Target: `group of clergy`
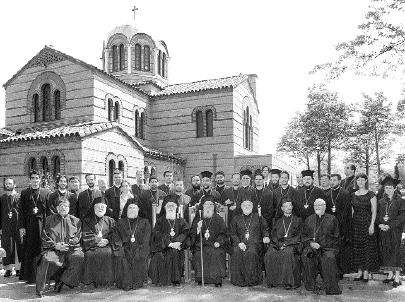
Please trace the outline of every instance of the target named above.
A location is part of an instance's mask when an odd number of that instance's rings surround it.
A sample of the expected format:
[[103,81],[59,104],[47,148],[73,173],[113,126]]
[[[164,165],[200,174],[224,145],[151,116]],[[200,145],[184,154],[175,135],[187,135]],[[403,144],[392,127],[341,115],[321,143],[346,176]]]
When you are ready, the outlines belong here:
[[[314,187],[314,171],[305,170],[297,177],[298,187],[292,188],[288,172],[266,167],[255,171],[245,170],[232,175],[231,186],[225,185],[225,174],[221,171],[215,173],[213,186],[213,173],[206,171],[191,178],[192,187],[184,192],[183,180],[174,180],[172,171],[164,171],[164,184],[160,185],[156,176],[151,176],[145,185],[140,172],[136,176],[137,182],[132,186],[118,169],[113,172],[113,186],[109,188],[96,187],[96,176],[90,173],[85,176],[87,189],[79,192],[80,183],[77,177],[56,176],[56,190],[52,193],[40,186],[40,174],[31,170],[29,177],[30,185],[19,194],[15,190],[16,185],[11,177],[4,181],[6,193],[0,197],[0,225],[2,232],[2,248],[7,252],[3,262],[6,267],[5,277],[10,277],[13,264],[19,278],[29,283],[36,283],[36,294],[41,297],[50,278],[55,281],[55,290],[60,292],[63,286],[74,287],[80,284],[99,286],[115,286],[127,290],[142,287],[148,280],[157,285],[179,285],[185,273],[185,252],[190,249],[192,266],[197,284],[212,284],[221,288],[223,279],[228,276],[232,284],[239,286],[255,286],[263,283],[263,278],[269,287],[297,288],[303,283],[307,290],[334,295],[341,293],[338,282],[344,273],[351,272],[351,241],[352,193],[357,189],[352,165],[345,170],[346,178],[342,180],[339,174],[328,175],[329,187]],[[389,217],[386,222],[392,229],[403,227],[405,220],[405,208],[401,205],[394,217]],[[322,286],[316,282],[319,273],[323,279]],[[228,272],[226,268],[226,254],[230,255]],[[225,207],[227,214],[226,220],[220,213]],[[385,185],[394,186],[399,182],[389,181]],[[396,222],[395,226],[390,224],[391,220]],[[393,246],[399,245],[394,239]]]

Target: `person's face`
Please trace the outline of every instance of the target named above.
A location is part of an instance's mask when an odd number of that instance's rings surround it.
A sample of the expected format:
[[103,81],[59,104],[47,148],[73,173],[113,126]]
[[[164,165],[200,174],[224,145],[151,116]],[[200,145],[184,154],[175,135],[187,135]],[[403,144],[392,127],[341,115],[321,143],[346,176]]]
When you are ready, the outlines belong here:
[[40,176],[36,174],[32,174],[30,180],[30,184],[33,189],[38,189],[40,184]]
[[8,191],[13,191],[15,187],[14,182],[12,179],[6,179],[4,184],[5,186],[5,190]]
[[206,189],[210,188],[212,183],[211,178],[205,177],[203,177],[202,180],[202,185],[204,189]]
[[385,185],[384,188],[385,193],[389,196],[392,196],[394,194],[395,190],[394,186],[392,185]]
[[61,177],[63,178],[60,178],[58,184],[57,184],[59,189],[61,190],[65,190],[67,187],[67,179],[65,177]]
[[183,181],[176,181],[175,184],[175,191],[178,193],[182,193],[184,189],[184,185]]
[[208,201],[207,200],[204,204],[203,209],[203,214],[204,218],[211,218],[213,216],[214,212],[214,204],[212,202]]
[[174,204],[170,204],[168,203],[165,208],[166,209],[166,213],[173,214],[173,213],[176,214],[176,212],[177,206]]
[[243,214],[248,215],[252,214],[253,206],[252,202],[243,202],[241,206],[243,213]]
[[173,181],[173,173],[166,173],[166,175],[164,177],[165,183],[168,184],[172,183]]
[[106,182],[104,179],[99,179],[98,182],[98,186],[101,191],[105,191],[107,187]]
[[269,169],[266,167],[262,169],[262,173],[265,179],[266,178],[269,176]]
[[192,186],[195,188],[199,188],[201,183],[200,177],[198,176],[194,176],[192,179]]
[[340,181],[338,177],[334,176],[332,177],[331,178],[330,183],[332,187],[336,188],[337,187],[340,185]]
[[365,178],[359,177],[356,182],[359,188],[360,188],[364,189],[366,187],[367,181]]
[[323,187],[329,187],[330,185],[330,179],[329,181],[328,177],[324,176],[320,178],[322,179],[320,180],[322,188]]
[[312,186],[313,182],[313,178],[310,176],[306,176],[302,178],[304,186],[306,186],[308,187]]
[[131,219],[136,218],[138,217],[139,209],[138,205],[136,204],[131,204],[128,206],[127,213],[127,217]]
[[157,179],[151,179],[149,183],[152,190],[156,190],[157,189],[159,184]]
[[297,185],[301,185],[299,186],[303,185],[303,181],[302,176],[301,174],[297,174],[296,177]]
[[314,209],[315,213],[319,216],[322,216],[325,212],[326,208],[326,204],[325,202],[321,202],[319,201],[314,203]]
[[283,173],[280,175],[280,179],[279,181],[280,185],[287,185],[289,180],[289,176],[285,173]]
[[223,185],[225,182],[225,178],[222,174],[218,174],[215,179],[217,184],[219,185]]
[[139,181],[143,179],[143,171],[138,170],[136,173],[136,179]]
[[271,180],[273,184],[278,184],[280,177],[278,174],[272,174],[271,176]]
[[95,179],[94,175],[88,175],[86,178],[86,183],[89,188],[93,188],[95,184]]
[[262,176],[261,175],[257,175],[255,178],[255,182],[256,186],[261,187],[264,185],[264,181]]
[[251,178],[247,175],[243,175],[241,179],[241,185],[244,187],[249,186],[251,181]]
[[292,203],[290,202],[284,202],[281,207],[281,208],[283,212],[284,213],[288,215],[292,213],[293,207]]
[[95,215],[100,218],[104,216],[106,213],[107,205],[103,203],[98,203],[94,205],[94,207]]
[[78,191],[79,189],[80,184],[78,179],[73,179],[69,182],[69,186],[70,190]]
[[58,214],[62,216],[66,216],[69,212],[70,206],[69,208],[69,203],[65,202],[61,202],[57,207],[56,206]]
[[113,175],[113,181],[116,186],[121,186],[123,178],[122,175],[122,173],[117,173]]
[[123,181],[125,182],[122,182],[121,189],[120,187],[121,192],[126,194],[127,193],[129,192],[130,188],[129,183],[127,181]]
[[354,173],[354,171],[352,170],[350,165],[346,165],[344,171],[346,177],[349,177],[353,175]]
[[239,186],[241,182],[241,178],[239,174],[234,174],[232,177],[232,185],[235,186]]

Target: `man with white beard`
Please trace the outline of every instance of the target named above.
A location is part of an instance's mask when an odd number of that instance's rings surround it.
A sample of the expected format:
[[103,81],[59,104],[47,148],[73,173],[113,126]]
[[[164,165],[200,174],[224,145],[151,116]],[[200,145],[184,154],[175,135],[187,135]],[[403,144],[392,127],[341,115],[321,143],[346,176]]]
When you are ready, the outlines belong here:
[[314,203],[315,214],[313,214],[307,218],[304,224],[302,236],[302,240],[305,247],[301,257],[303,265],[303,277],[305,288],[308,290],[318,292],[318,288],[316,284],[316,279],[319,271],[323,279],[323,288],[327,295],[340,295],[341,291],[338,284],[339,277],[336,257],[339,251],[339,224],[337,218],[331,214],[325,213],[326,207],[326,203],[323,199],[317,198]]
[[149,268],[149,276],[151,279],[153,284],[160,285],[168,285],[172,284],[176,286],[180,285],[181,278],[183,274],[184,266],[184,252],[182,246],[188,235],[189,231],[189,226],[184,218],[178,217],[177,212],[177,204],[173,201],[168,201],[165,206],[165,215],[161,217],[157,220],[152,233],[151,246],[152,256]]
[[[226,272],[226,257],[225,249],[228,240],[227,231],[224,221],[215,211],[215,206],[212,200],[205,200],[203,207],[202,220],[198,216],[194,219],[191,230],[191,241],[193,256],[193,267],[195,271],[195,281],[201,286],[203,279],[205,284],[215,284],[216,287],[222,287],[222,280],[225,276]],[[201,267],[201,249],[202,247],[203,269],[203,273]]]

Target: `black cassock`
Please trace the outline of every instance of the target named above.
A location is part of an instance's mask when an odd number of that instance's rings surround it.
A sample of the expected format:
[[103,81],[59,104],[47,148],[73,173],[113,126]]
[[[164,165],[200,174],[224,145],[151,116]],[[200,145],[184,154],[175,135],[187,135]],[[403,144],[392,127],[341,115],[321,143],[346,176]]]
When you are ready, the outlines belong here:
[[[100,218],[95,215],[90,215],[83,220],[82,234],[83,232],[82,239],[85,259],[84,266],[83,284],[89,284],[93,283],[97,286],[102,286],[114,284],[114,270],[113,257],[111,245],[113,231],[116,224],[115,220],[107,215]],[[102,247],[97,246],[101,239],[108,239],[109,243],[106,246]]]
[[6,257],[3,258],[3,265],[15,264],[17,259],[15,257],[17,253],[18,260],[22,261],[21,260],[21,242],[19,234],[18,225],[20,194],[15,194],[11,195],[3,194],[0,198],[0,229],[2,232],[1,239],[2,247],[6,252]]
[[117,222],[120,217],[119,218],[120,208],[120,197],[121,193],[120,188],[114,185],[113,186],[106,190],[104,194],[108,202],[108,208],[106,214],[111,217]]
[[144,190],[141,194],[140,198],[139,211],[139,216],[148,220],[150,225],[152,226],[152,214],[153,216],[152,205],[154,204],[158,205],[160,201],[164,199],[166,195],[167,194],[159,189],[155,190],[157,191],[148,190]]
[[279,218],[273,226],[270,246],[266,254],[264,259],[266,270],[266,283],[269,287],[278,286],[286,286],[299,287],[301,283],[300,261],[300,244],[301,238],[302,220],[295,215],[291,215],[288,217],[283,215],[281,218]]
[[136,219],[122,218],[118,222],[113,235],[113,242],[112,242],[116,263],[116,286],[125,290],[136,289],[142,287],[147,278],[147,260],[150,249],[149,242],[150,244],[151,228],[147,219],[139,217],[135,218]]
[[283,216],[283,213],[281,209],[282,201],[284,199],[290,199],[293,204],[293,206],[298,202],[300,197],[299,196],[298,190],[289,185],[284,189],[280,186],[275,190],[273,191],[274,197],[274,206],[273,204],[274,210],[274,221],[276,221],[281,217]]
[[53,191],[55,192],[50,193],[48,201],[48,206],[47,204],[48,211],[47,216],[52,215],[57,213],[57,209],[56,209],[62,199],[67,199],[69,202],[69,214],[74,216],[77,217],[76,200],[76,196],[72,193],[67,190],[66,191],[65,193],[62,193],[58,190]]
[[152,256],[149,268],[149,276],[151,279],[153,284],[162,285],[169,285],[173,283],[180,283],[184,268],[184,249],[179,250],[169,247],[169,244],[175,242],[179,242],[183,243],[187,238],[189,231],[189,226],[184,218],[178,218],[174,220],[169,220],[164,217],[160,217],[157,221],[153,230],[152,235],[151,244]]
[[46,206],[48,202],[50,192],[43,188],[35,189],[27,188],[21,192],[20,199],[20,204],[18,228],[23,228],[26,230],[26,234],[23,239],[22,257],[20,274],[19,279],[27,281],[29,283],[34,283],[36,279],[35,277],[36,267],[38,261],[41,253],[41,234],[46,217],[49,211]]
[[314,210],[314,201],[319,198],[320,198],[324,199],[325,197],[324,193],[322,189],[315,186],[310,186],[312,187],[305,187],[301,190],[298,191],[298,199],[293,206],[293,214],[301,218],[302,218],[304,222],[306,218],[315,213]]
[[87,215],[91,214],[95,210],[93,209],[94,205],[93,202],[96,197],[101,197],[102,195],[101,191],[97,189],[91,190],[87,189],[79,193],[77,200],[76,211],[76,217],[80,218],[82,222],[83,221]]
[[[308,217],[305,222],[303,228],[302,239],[305,247],[301,257],[303,265],[303,278],[306,290],[316,290],[316,278],[319,272],[321,273],[323,280],[323,287],[327,294],[340,294],[341,292],[338,283],[339,277],[336,258],[339,250],[339,226],[338,221],[335,216],[326,213],[321,217],[315,214]],[[315,242],[320,245],[320,249],[315,249],[310,246],[310,242]]]
[[392,271],[402,271],[401,258],[401,239],[405,221],[405,202],[398,193],[395,193],[393,199],[390,201],[387,195],[384,195],[383,199],[379,200],[378,205],[378,210],[376,222],[377,225],[383,224],[389,226],[388,231],[383,231],[379,229],[378,241],[382,260],[381,269]]
[[338,267],[341,274],[346,274],[351,272],[352,264],[352,251],[353,253],[352,244],[352,215],[351,196],[349,192],[341,187],[335,189],[331,189],[325,197],[327,207],[326,212],[336,217],[339,223],[339,233],[340,235],[339,244]]
[[229,199],[232,203],[227,205],[228,209],[228,223],[227,227],[229,227],[232,220],[235,215],[234,212],[236,211],[229,208],[233,205],[236,205],[236,203],[238,199],[239,188],[238,186],[235,190],[235,187],[226,187],[221,194],[221,198],[223,199],[223,203],[225,206],[225,201]]
[[[211,218],[204,218],[203,221],[201,231],[202,236],[204,279],[204,283],[209,284],[214,284],[221,283],[226,274],[226,254],[225,249],[228,241],[227,230],[223,219],[217,214],[215,212]],[[201,239],[200,234],[197,234],[197,226],[199,219],[197,216],[192,223],[191,232],[191,247],[193,254],[192,262],[195,273],[195,282],[202,282],[201,263]],[[217,241],[220,245],[217,249],[214,245]]]
[[[263,238],[269,236],[266,220],[257,213],[252,213],[248,216],[241,214],[236,216],[231,223],[230,233],[232,244],[232,253],[230,263],[231,283],[238,286],[252,286],[261,284],[263,279],[262,272],[263,242]],[[248,248],[244,251],[237,245],[243,241]]]
[[273,192],[270,190],[265,190],[267,189],[258,190],[256,187],[255,192],[255,199],[257,202],[257,210],[252,212],[258,212],[258,208],[260,208],[261,216],[266,220],[268,229],[271,230],[273,222],[274,212],[274,199]]

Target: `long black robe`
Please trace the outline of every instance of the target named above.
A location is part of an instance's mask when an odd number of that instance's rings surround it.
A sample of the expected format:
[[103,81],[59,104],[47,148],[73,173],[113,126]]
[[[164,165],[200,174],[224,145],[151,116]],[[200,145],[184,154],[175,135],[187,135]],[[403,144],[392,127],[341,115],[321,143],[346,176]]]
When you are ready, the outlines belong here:
[[358,187],[356,183],[356,179],[354,175],[352,176],[351,176],[342,180],[341,183],[342,188],[343,188],[351,194],[358,190]]
[[281,217],[283,216],[283,213],[281,209],[282,202],[281,204],[282,199],[288,199],[292,201],[293,207],[298,202],[300,197],[299,196],[298,190],[289,185],[284,189],[280,186],[275,190],[273,191],[274,197],[273,199],[274,203],[273,207],[274,209],[274,221],[276,221]]
[[[262,270],[263,238],[269,236],[266,220],[257,213],[252,213],[247,216],[243,214],[237,215],[232,221],[230,229],[230,234],[233,248],[230,263],[230,267],[231,283],[238,286],[252,286],[261,284],[263,277]],[[241,250],[238,244],[242,242],[247,246],[246,251]],[[247,231],[250,235],[246,238]]]
[[302,220],[294,215],[288,217],[283,215],[281,218],[279,218],[273,226],[271,240],[271,244],[266,254],[264,259],[266,270],[266,283],[268,287],[279,286],[286,286],[299,287],[301,283],[301,276],[299,258],[302,225]]
[[[117,257],[116,262],[116,286],[125,290],[137,289],[143,286],[143,284],[147,277],[147,260],[150,249],[149,245],[151,233],[151,228],[147,219],[139,217],[134,219],[124,218],[119,219],[113,235],[113,241],[112,243],[115,257]],[[131,242],[132,234],[131,229],[135,238],[135,242]]]
[[[178,218],[174,220],[168,220],[164,217],[160,217],[157,221],[153,230],[152,235],[151,244],[152,256],[149,268],[149,276],[151,279],[153,284],[162,285],[169,285],[173,283],[180,283],[184,268],[184,249],[179,250],[169,247],[169,244],[175,242],[184,242],[188,236],[189,232],[189,226],[184,218]],[[175,233],[174,236],[170,235],[172,227]]]
[[185,194],[189,196],[190,196],[191,200],[191,202],[190,202],[192,206],[193,206],[196,201],[198,201],[197,197],[194,197],[194,196],[199,194],[199,191],[202,189],[189,188],[191,189],[186,190]]
[[142,190],[140,186],[141,185],[135,184],[131,186],[132,193],[133,195],[137,195],[139,197],[141,196]]
[[[41,234],[48,210],[46,206],[48,201],[50,192],[44,188],[39,188],[38,191],[29,188],[22,191],[20,197],[20,204],[18,226],[19,229],[23,228],[26,230],[26,234],[23,239],[22,257],[20,274],[19,279],[27,281],[29,283],[34,283],[35,279],[36,265],[39,259],[41,252]],[[38,210],[34,213],[35,206]]]
[[114,185],[113,186],[106,190],[104,194],[104,195],[108,202],[108,209],[106,213],[106,215],[110,216],[110,217],[114,218],[115,221],[118,221],[119,217],[120,209],[120,198],[121,194],[120,189]]
[[[379,230],[378,240],[382,263],[381,264],[381,269],[392,271],[402,271],[401,258],[401,238],[405,223],[405,202],[398,193],[395,193],[391,202],[386,194],[378,203],[378,207],[376,223],[378,225],[382,224],[390,226],[389,227],[388,231]],[[385,216],[388,215],[388,220],[384,219]]]
[[[227,230],[223,219],[217,214],[215,212],[211,218],[203,218],[202,229],[201,227],[202,241],[204,279],[204,283],[209,284],[214,284],[221,283],[226,274],[226,254],[225,249],[228,241]],[[200,219],[197,216],[192,223],[191,232],[191,242],[192,246],[191,248],[193,255],[192,262],[195,273],[195,282],[202,282],[201,259],[201,241],[200,234],[197,234],[197,225]],[[220,245],[217,249],[214,245],[217,241]],[[208,228],[209,237],[207,238],[205,234]]]
[[[69,214],[63,217],[57,213],[47,217],[45,225],[42,232],[42,256],[37,269],[36,280],[36,289],[37,293],[42,293],[49,278],[53,276],[56,282],[60,281],[69,286],[74,287],[79,285],[81,280],[83,268],[84,257],[82,249],[80,245],[81,235],[81,223],[79,219]],[[65,252],[59,251],[55,249],[55,244],[62,242],[69,245],[69,250]]]
[[231,210],[231,208],[232,206],[237,204],[238,196],[239,192],[239,188],[238,186],[235,190],[235,187],[229,187],[223,190],[222,197],[224,199],[224,203],[225,205],[225,201],[229,199],[232,203],[227,205],[228,209],[228,223],[227,227],[229,228],[233,218],[234,217],[236,216],[235,211],[236,213],[236,208],[235,210]]
[[323,198],[325,198],[323,190],[318,187],[314,186],[310,186],[312,187],[303,187],[305,188],[299,191],[298,198],[297,202],[293,205],[293,211],[294,215],[298,216],[304,220],[311,215],[315,213],[314,210],[314,201],[319,198],[325,199]]
[[172,187],[173,187],[173,184],[168,185],[164,184],[163,184],[159,186],[158,185],[158,189],[162,191],[167,195],[169,195]]
[[199,202],[199,209],[202,209],[202,205],[204,204],[206,200],[210,200],[214,203],[222,204],[221,203],[221,195],[215,190],[211,188],[207,190],[203,189],[202,189],[197,192],[193,196],[191,201],[191,205],[195,205]]
[[152,226],[152,214],[153,216],[152,205],[154,204],[158,205],[159,201],[164,199],[164,198],[167,194],[165,193],[159,189],[155,191],[149,190],[144,190],[141,195],[140,199],[139,210],[139,216],[148,220],[150,225]]
[[70,207],[69,208],[69,214],[75,216],[77,215],[76,210],[76,205],[75,200],[76,202],[75,196],[71,193],[67,189],[65,193],[62,193],[58,190],[53,191],[55,192],[50,193],[47,206],[48,210],[47,216],[52,215],[57,213],[57,209],[56,208],[59,204],[61,199],[67,199],[69,202]]
[[[15,264],[17,259],[15,258],[16,254],[19,261],[21,261],[22,251],[21,241],[20,239],[18,227],[19,206],[20,200],[20,195],[18,193],[10,195],[4,194],[0,197],[0,229],[2,232],[1,239],[2,247],[6,252],[6,257],[3,258],[3,265]],[[11,217],[9,216],[11,212]]]
[[271,190],[267,190],[263,189],[259,190],[255,187],[255,199],[257,203],[256,211],[252,211],[254,212],[258,212],[258,208],[260,208],[261,215],[266,221],[269,233],[272,227],[274,214],[275,211],[274,208],[274,198],[273,193]]
[[83,221],[85,217],[93,211],[93,206],[94,206],[93,202],[96,197],[101,197],[102,195],[101,191],[97,189],[91,190],[87,189],[79,193],[77,203],[77,207],[76,217],[80,218],[81,221]]
[[[336,258],[339,250],[339,224],[337,218],[330,214],[325,213],[321,218],[315,214],[308,217],[305,222],[303,228],[302,237],[305,247],[301,257],[303,265],[303,278],[306,289],[311,291],[316,290],[316,279],[319,269],[323,279],[323,287],[327,294],[337,294],[341,293],[338,283],[339,277]],[[319,244],[320,248],[316,250],[310,246],[310,242],[315,242]]]
[[349,192],[343,188],[339,187],[339,188],[330,190],[329,193],[325,198],[326,202],[326,212],[336,217],[339,223],[339,232],[340,236],[339,241],[339,254],[337,259],[339,271],[342,274],[346,274],[351,272],[352,264],[352,254],[353,250],[352,245],[352,217],[351,196]]
[[[113,230],[116,224],[115,220],[113,218],[106,216],[100,218],[95,215],[90,215],[84,219],[83,224],[83,239],[82,239],[85,258],[84,265],[83,284],[89,284],[93,283],[97,286],[102,286],[114,284],[114,272],[113,255],[111,246]],[[101,239],[108,239],[109,243],[106,246],[102,247],[97,246]],[[99,237],[100,230],[102,237]]]

